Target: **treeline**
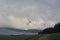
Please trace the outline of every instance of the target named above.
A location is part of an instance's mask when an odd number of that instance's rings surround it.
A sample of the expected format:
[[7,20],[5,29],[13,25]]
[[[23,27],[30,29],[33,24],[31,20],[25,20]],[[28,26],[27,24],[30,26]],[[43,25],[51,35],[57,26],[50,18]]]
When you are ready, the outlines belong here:
[[43,31],[38,33],[38,34],[42,34],[40,33],[45,34],[55,33],[59,33],[60,31],[60,23],[58,23],[54,25],[54,28],[47,28],[43,30]]

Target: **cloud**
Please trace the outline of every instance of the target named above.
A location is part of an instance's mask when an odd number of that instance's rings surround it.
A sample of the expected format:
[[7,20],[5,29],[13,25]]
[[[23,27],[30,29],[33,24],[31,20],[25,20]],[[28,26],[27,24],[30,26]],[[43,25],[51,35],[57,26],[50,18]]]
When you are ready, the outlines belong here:
[[[52,26],[56,23],[60,21],[59,18],[60,20],[60,13],[59,8],[60,8],[58,4],[60,4],[60,1],[58,0],[0,0],[0,26],[3,25],[8,25],[16,28],[29,29],[30,28],[31,29],[35,28],[40,29],[38,28],[43,29],[47,27]],[[11,17],[11,15],[12,15],[12,16]]]
[[51,4],[55,4],[58,0],[46,0],[46,2]]
[[[9,19],[12,26],[12,27],[20,29],[39,29],[37,28],[44,29],[45,27],[46,23],[48,27],[49,26],[55,25],[54,24],[54,22],[52,21],[46,21],[46,22],[41,18],[37,18],[37,19],[33,21],[28,19],[29,18],[24,17],[20,17],[20,18],[13,16],[8,16],[8,20]],[[44,27],[41,28],[41,26],[44,26]],[[45,25],[44,25],[44,24],[45,24]]]
[[19,18],[12,16],[8,16],[8,20],[9,19],[12,26],[16,28],[22,28],[23,29],[27,27],[28,19],[26,18]]

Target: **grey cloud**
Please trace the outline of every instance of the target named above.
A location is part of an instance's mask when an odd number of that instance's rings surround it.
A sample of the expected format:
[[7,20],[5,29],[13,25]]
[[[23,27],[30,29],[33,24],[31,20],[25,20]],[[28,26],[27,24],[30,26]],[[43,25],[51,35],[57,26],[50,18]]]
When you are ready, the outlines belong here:
[[[60,8],[59,6],[60,6],[59,4],[60,4],[59,2],[60,2],[59,0],[0,0],[0,16],[1,16],[1,18],[0,19],[1,19],[1,21],[3,21],[3,23],[2,24],[5,23],[5,20],[7,23],[6,23],[7,25],[9,22],[8,18],[5,18],[9,16],[14,16],[19,18],[24,18],[24,17],[29,18],[29,20],[30,20],[33,22],[34,21],[37,20],[37,18],[41,18],[44,19],[45,21],[49,21],[50,20],[50,21],[59,22],[60,20],[59,19],[60,19],[60,11],[59,10],[60,10],[59,8]],[[1,18],[3,18],[2,20]],[[46,25],[49,26],[49,25]],[[8,21],[7,20],[8,20]],[[47,23],[48,24],[48,23]]]

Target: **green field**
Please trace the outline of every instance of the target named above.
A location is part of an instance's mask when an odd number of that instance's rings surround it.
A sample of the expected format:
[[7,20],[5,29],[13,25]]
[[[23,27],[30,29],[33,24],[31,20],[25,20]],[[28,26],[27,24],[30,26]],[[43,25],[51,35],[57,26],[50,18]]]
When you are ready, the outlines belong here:
[[0,40],[37,40],[39,36],[37,35],[15,35],[17,36],[12,35],[10,36],[8,36],[0,37]]
[[52,33],[54,34],[49,34],[51,35],[47,38],[50,40],[60,40],[60,33]]
[[[13,36],[15,35],[5,36],[0,36],[0,40],[39,40],[37,39],[44,35],[47,35],[45,34],[41,34],[39,35],[17,35]],[[60,33],[52,33],[54,34],[49,34],[48,39],[49,40],[60,40]]]

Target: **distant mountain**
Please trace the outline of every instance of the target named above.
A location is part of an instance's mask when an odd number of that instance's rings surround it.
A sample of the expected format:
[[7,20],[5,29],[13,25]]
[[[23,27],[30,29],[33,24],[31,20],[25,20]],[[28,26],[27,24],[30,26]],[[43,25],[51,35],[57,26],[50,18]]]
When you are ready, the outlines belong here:
[[21,29],[17,29],[5,27],[1,27],[3,28],[0,28],[0,35],[33,35],[38,34],[38,32],[42,31],[41,30],[33,29],[25,30]]

